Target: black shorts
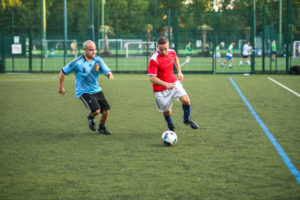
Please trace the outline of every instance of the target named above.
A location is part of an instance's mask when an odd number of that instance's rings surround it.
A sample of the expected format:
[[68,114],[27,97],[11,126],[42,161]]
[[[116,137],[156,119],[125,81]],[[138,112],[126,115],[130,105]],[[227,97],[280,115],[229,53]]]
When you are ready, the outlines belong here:
[[243,58],[248,58],[250,56],[248,55],[242,55]]
[[94,94],[90,94],[86,93],[81,96],[80,98],[82,101],[91,112],[94,112],[100,109],[101,114],[102,112],[110,109],[110,106],[105,98],[105,97],[102,91],[101,92]]

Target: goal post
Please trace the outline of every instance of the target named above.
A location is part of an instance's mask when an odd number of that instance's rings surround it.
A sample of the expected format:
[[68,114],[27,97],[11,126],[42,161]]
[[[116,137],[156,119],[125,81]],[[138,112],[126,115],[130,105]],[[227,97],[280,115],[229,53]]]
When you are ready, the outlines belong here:
[[119,50],[124,50],[125,46],[125,43],[130,42],[142,42],[142,40],[138,39],[108,39],[106,40],[102,39],[98,39],[98,49],[102,49],[102,51],[105,47],[105,42],[106,42],[109,48],[116,48],[116,44]]
[[292,51],[293,53],[292,57],[295,58],[300,58],[300,41],[294,41],[293,43],[293,47]]
[[138,41],[140,42],[126,42],[124,45],[126,54],[126,58],[128,58],[134,56],[142,56],[148,52],[146,51],[155,51],[155,42],[150,41],[152,42]]

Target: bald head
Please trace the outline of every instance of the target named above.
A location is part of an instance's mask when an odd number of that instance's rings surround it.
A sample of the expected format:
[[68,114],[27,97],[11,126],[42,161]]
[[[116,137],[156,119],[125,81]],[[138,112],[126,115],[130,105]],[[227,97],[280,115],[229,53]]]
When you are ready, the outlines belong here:
[[96,51],[96,47],[95,43],[91,40],[88,40],[83,43],[84,54],[87,60],[91,60],[95,57]]
[[95,44],[92,40],[88,40],[84,42],[83,45],[83,49],[85,49],[91,46],[91,45],[94,46],[95,46]]

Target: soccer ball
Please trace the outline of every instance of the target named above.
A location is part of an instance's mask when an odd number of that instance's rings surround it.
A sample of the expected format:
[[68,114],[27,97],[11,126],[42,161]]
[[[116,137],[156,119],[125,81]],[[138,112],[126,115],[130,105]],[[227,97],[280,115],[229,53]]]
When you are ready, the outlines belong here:
[[171,131],[166,131],[162,134],[161,139],[162,140],[164,144],[169,145],[175,145],[177,142],[177,136],[175,132]]

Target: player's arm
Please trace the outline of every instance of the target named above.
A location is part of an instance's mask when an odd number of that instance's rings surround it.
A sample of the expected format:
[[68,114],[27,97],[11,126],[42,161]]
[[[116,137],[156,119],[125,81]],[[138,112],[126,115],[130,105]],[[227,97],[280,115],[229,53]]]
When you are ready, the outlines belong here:
[[113,75],[110,68],[109,68],[101,58],[97,57],[97,58],[101,65],[101,69],[102,73],[110,79],[113,79]]
[[61,69],[59,76],[59,93],[64,95],[65,94],[65,90],[63,86],[64,80],[66,76],[62,70]]
[[113,79],[114,78],[112,72],[111,71],[107,73],[107,77],[110,79]]
[[175,61],[174,59],[174,63],[178,73],[178,78],[181,83],[183,80],[183,74],[182,74],[180,66],[178,57],[176,55]]
[[174,87],[175,89],[175,84],[173,83],[168,83],[164,81],[163,81],[154,75],[149,75],[150,77],[150,81],[153,83],[164,86],[169,90],[173,89]]

